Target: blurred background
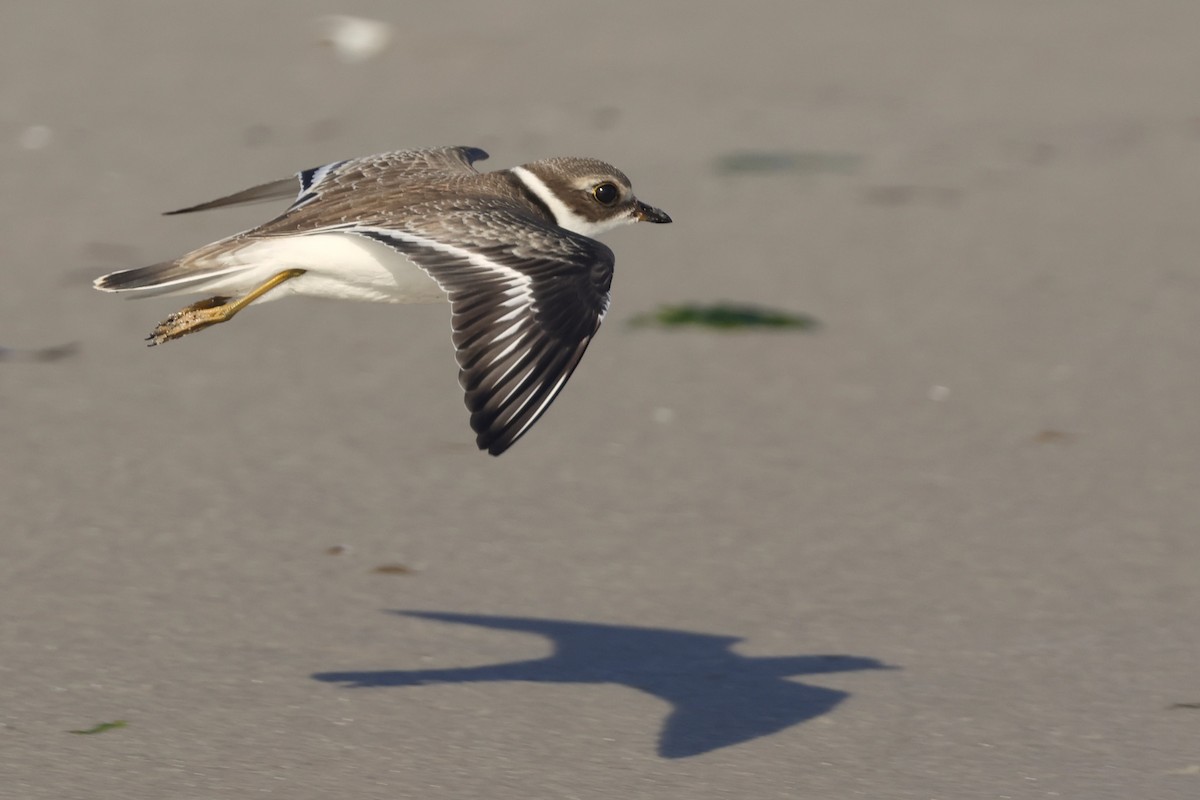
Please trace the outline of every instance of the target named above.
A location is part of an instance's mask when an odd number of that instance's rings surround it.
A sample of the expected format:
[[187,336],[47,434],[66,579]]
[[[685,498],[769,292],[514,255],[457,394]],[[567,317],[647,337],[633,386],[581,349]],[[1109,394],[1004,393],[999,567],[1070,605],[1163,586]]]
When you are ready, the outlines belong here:
[[[1200,215],[1200,5],[1166,0],[958,0],[696,3],[107,2],[6,0],[0,11],[0,785],[11,798],[312,797],[1195,797],[1199,786],[1200,552],[1197,219]],[[445,307],[340,304],[299,299],[269,304],[202,334],[147,351],[141,340],[180,298],[129,302],[91,290],[97,274],[171,258],[275,214],[266,205],[164,219],[158,214],[340,158],[447,143],[486,148],[491,170],[559,154],[603,158],[629,174],[640,198],[671,213],[675,225],[629,227],[606,238],[618,255],[612,312],[567,389],[529,435],[500,460],[476,452],[458,389]],[[778,329],[635,325],[665,307],[724,302],[773,308],[814,324]]]

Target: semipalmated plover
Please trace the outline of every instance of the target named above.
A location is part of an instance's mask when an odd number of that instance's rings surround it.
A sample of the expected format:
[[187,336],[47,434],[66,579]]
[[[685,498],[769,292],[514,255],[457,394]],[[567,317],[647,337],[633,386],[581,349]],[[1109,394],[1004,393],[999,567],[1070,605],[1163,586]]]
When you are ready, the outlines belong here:
[[168,317],[147,338],[153,346],[228,320],[250,304],[292,294],[399,303],[449,301],[460,379],[478,446],[497,456],[528,431],[566,384],[608,309],[615,256],[611,250],[591,237],[618,226],[639,221],[670,223],[669,215],[636,199],[627,176],[603,161],[581,158],[549,159],[482,174],[471,165],[489,156],[476,147],[449,147],[395,152],[332,163],[212,201],[167,213],[178,214],[293,196],[299,194],[284,213],[265,224],[205,246],[172,261],[104,275],[93,284],[100,290],[140,296],[198,293],[215,294]]

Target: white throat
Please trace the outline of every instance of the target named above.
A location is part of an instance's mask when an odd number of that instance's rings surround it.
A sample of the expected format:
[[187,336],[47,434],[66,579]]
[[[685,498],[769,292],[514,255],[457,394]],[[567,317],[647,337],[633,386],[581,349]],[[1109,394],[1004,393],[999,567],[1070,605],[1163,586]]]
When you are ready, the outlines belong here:
[[619,214],[603,219],[591,220],[579,215],[569,207],[536,175],[523,167],[518,166],[510,170],[552,213],[557,224],[562,228],[584,236],[594,237],[614,228],[637,221],[631,216]]

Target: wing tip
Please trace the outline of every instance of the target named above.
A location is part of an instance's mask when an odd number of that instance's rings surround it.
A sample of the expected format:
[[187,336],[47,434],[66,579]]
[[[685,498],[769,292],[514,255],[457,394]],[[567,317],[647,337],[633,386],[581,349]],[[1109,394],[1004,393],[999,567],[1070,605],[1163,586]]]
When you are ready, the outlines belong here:
[[297,189],[296,177],[292,176],[274,181],[257,185],[229,195],[186,207],[162,212],[163,217],[216,209],[224,207],[283,199],[296,195]]
[[190,206],[161,212],[161,216],[173,216],[214,209],[224,205],[223,198],[218,200],[210,201]]
[[476,443],[479,449],[494,457],[498,457],[508,450],[521,436],[511,436],[512,430],[493,428],[490,422],[481,425],[474,414],[472,414],[472,426],[476,432]]
[[507,451],[516,440],[508,441],[493,441],[489,443],[483,436],[478,436],[477,441],[480,450],[486,450],[488,454],[494,457],[498,457]]
[[470,146],[463,146],[460,148],[467,160],[468,164],[489,159],[491,154],[481,148]]

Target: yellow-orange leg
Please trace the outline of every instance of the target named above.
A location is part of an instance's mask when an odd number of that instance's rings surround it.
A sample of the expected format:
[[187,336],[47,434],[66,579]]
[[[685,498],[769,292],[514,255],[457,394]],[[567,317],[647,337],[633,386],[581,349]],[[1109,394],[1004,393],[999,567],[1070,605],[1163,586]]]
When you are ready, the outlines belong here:
[[244,296],[232,301],[228,297],[216,296],[190,305],[171,315],[157,326],[147,340],[152,346],[181,337],[219,323],[226,322],[247,306],[271,290],[289,280],[304,274],[306,270],[298,269],[290,269],[276,274]]

